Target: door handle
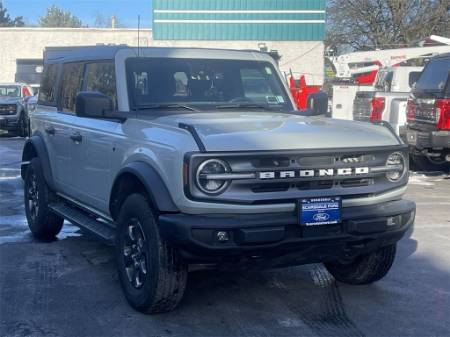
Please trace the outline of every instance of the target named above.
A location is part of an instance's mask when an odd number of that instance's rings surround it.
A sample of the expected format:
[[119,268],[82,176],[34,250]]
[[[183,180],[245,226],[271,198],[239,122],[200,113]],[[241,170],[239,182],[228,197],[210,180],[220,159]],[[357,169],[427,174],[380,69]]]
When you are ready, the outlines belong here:
[[45,128],[45,132],[50,135],[54,135],[56,132],[55,128],[52,126],[47,127]]
[[76,132],[71,135],[70,134],[70,139],[76,143],[80,143],[82,140],[82,135],[78,132]]

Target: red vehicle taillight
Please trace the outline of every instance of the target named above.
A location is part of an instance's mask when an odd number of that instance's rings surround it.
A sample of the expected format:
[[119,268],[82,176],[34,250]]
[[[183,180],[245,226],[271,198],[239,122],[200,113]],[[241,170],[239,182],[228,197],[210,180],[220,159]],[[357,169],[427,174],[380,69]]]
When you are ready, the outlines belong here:
[[450,99],[438,99],[435,104],[436,108],[437,126],[438,129],[450,129]]
[[379,97],[374,97],[371,102],[371,107],[372,107],[370,116],[370,120],[371,122],[378,121],[382,120],[382,116],[385,108],[385,98]]
[[407,120],[410,121],[414,121],[416,118],[416,107],[415,103],[413,99],[408,99],[407,104]]

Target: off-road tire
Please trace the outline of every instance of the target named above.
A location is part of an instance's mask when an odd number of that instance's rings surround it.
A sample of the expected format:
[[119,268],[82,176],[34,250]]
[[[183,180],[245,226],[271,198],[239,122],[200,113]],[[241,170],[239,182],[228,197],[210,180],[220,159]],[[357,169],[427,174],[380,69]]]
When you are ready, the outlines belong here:
[[[116,241],[116,254],[119,279],[126,298],[130,305],[137,310],[144,313],[153,314],[171,311],[178,305],[182,298],[185,290],[187,279],[187,266],[182,260],[175,249],[168,245],[160,236],[155,215],[145,195],[135,193],[127,197],[121,207],[118,219],[118,227]],[[136,258],[140,261],[145,260],[145,266],[146,274],[143,274],[141,267],[137,268],[138,271],[129,271],[133,269],[130,256],[134,256],[133,262]],[[130,226],[133,227],[132,231],[137,243],[133,246],[130,242]],[[139,252],[131,254],[130,250],[139,246],[139,239],[143,242]],[[139,278],[140,288],[135,287],[139,282],[132,282],[136,272],[140,274]],[[140,229],[139,236],[135,233]]]
[[[31,160],[26,172],[26,175],[24,183],[24,197],[25,211],[29,227],[33,235],[37,238],[43,240],[49,240],[55,237],[60,231],[63,225],[64,219],[52,212],[48,207],[48,205],[56,200],[55,192],[51,191],[45,180],[39,158],[36,157]],[[34,197],[37,195],[36,200]]]
[[414,154],[410,154],[411,163],[412,168],[419,171],[448,171],[450,168],[450,163],[442,161],[443,162],[434,162],[427,158],[426,156],[422,155]]
[[389,271],[394,261],[396,252],[396,244],[392,244],[384,247],[382,247],[375,251],[365,255],[362,255],[358,257],[350,263],[342,263],[338,261],[325,263],[325,266],[335,279],[343,283],[354,285],[361,285],[373,283],[383,278]]

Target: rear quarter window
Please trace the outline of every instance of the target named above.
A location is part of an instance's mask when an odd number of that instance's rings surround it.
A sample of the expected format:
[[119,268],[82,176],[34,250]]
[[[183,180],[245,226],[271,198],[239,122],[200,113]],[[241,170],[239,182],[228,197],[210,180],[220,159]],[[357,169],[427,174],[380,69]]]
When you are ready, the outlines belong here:
[[411,89],[416,82],[417,82],[421,75],[421,72],[419,71],[414,71],[416,72],[411,72],[409,75],[409,86]]
[[425,68],[417,82],[415,88],[416,91],[439,92],[443,92],[448,84],[448,80],[450,69],[450,58],[440,58],[431,61]]

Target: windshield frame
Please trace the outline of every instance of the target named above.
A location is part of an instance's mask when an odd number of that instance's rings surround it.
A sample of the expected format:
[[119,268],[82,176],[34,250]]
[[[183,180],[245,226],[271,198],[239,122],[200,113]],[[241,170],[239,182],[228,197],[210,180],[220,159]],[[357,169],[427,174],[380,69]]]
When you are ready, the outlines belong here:
[[[284,102],[280,104],[274,104],[266,103],[263,110],[284,113],[288,113],[297,110],[286,84],[283,80],[278,68],[275,64],[267,60],[253,59],[255,60],[241,59],[215,58],[215,57],[208,58],[176,57],[152,57],[148,56],[140,57],[127,57],[125,60],[125,73],[128,104],[130,111],[136,111],[141,109],[136,103],[136,99],[132,84],[134,80],[132,67],[134,62],[139,59],[152,60],[161,60],[196,61],[238,62],[253,63],[269,67],[272,72],[273,78],[282,95]],[[220,106],[231,104],[239,105],[239,103],[251,103],[254,105],[263,105],[259,102],[255,101],[250,102],[242,101],[229,101],[225,100],[217,101],[212,100],[210,101],[169,100],[161,102],[151,102],[147,104],[176,105],[183,105],[199,112],[207,112],[216,111],[227,112],[227,109],[220,109]],[[256,107],[250,107],[245,110],[261,110]],[[240,110],[246,108],[243,106],[234,110]],[[181,108],[178,112],[182,113]],[[140,105],[146,105],[146,102]]]

